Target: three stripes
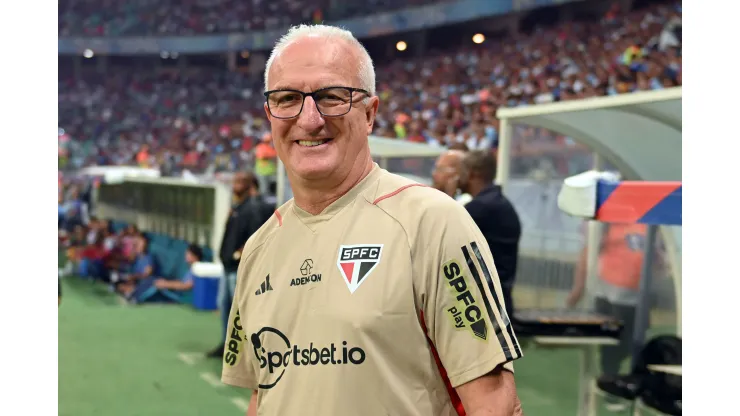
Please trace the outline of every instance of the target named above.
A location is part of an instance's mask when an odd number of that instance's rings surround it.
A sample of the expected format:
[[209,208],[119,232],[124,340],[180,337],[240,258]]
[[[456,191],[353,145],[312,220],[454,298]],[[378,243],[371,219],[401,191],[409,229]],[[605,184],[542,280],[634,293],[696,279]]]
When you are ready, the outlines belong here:
[[260,287],[255,293],[256,296],[263,294],[268,291],[272,291],[273,289],[270,283],[270,275],[268,274],[265,279],[261,284]]
[[[473,259],[467,246],[462,246],[461,249],[465,258],[466,262],[480,293],[490,321],[507,361],[511,361],[520,358],[522,354],[519,344],[514,334],[510,320],[500,300],[500,296],[495,286],[490,272],[481,254],[476,242],[471,242],[470,244],[475,260]],[[501,319],[513,347],[513,351],[506,339],[496,314],[486,293],[483,281],[478,271],[479,267],[482,272],[485,282],[485,286],[487,286],[495,303],[496,310]]]

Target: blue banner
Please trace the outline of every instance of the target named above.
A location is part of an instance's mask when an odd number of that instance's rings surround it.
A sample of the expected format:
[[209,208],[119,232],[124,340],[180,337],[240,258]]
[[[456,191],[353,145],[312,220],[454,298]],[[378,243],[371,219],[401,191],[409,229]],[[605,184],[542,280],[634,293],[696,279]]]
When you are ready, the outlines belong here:
[[[579,0],[461,0],[451,3],[435,4],[397,11],[327,23],[348,29],[358,38],[369,38],[399,32],[417,30],[505,14],[513,11],[570,2]],[[62,55],[81,55],[85,49],[90,49],[99,54],[114,55],[158,54],[163,51],[185,54],[200,54],[247,50],[269,50],[285,32],[284,28],[283,30],[236,34],[188,36],[178,36],[150,37],[146,36],[110,38],[100,37],[79,37],[59,38],[58,43],[58,53]]]

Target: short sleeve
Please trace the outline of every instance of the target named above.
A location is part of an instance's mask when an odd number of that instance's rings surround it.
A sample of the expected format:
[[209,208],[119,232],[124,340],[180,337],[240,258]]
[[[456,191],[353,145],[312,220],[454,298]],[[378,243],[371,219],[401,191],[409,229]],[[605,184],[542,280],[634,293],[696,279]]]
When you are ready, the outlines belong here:
[[187,270],[189,271],[185,273],[181,279],[181,282],[184,283],[188,284],[189,283],[193,283],[194,280],[192,271],[191,270]]
[[507,369],[512,370],[511,362],[521,357],[522,353],[506,311],[500,283],[491,252],[483,236],[464,207],[450,200],[450,203],[441,202],[424,210],[419,223],[415,247],[413,251],[415,272],[422,281],[420,291],[424,324],[429,338],[436,351],[453,387],[469,382],[494,370],[497,366],[505,364]]
[[246,347],[245,332],[242,325],[238,302],[234,301],[230,312],[224,349],[222,372],[222,381],[226,384],[244,388],[255,389],[257,388],[256,376],[253,371],[248,359],[249,355],[245,350]]

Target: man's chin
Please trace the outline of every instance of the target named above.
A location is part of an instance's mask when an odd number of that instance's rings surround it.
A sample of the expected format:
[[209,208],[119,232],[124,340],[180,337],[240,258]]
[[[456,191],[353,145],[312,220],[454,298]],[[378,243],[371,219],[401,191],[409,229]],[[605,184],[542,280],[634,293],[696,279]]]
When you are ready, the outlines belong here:
[[321,164],[312,164],[314,165],[300,166],[302,165],[297,166],[293,169],[293,173],[300,178],[304,180],[323,180],[329,178],[335,170],[332,166]]

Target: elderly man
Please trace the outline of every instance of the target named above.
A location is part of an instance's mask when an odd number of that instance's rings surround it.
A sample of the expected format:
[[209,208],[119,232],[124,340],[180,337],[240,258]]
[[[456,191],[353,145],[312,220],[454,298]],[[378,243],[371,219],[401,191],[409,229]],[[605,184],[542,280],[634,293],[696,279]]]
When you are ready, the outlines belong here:
[[286,169],[294,194],[246,244],[241,258],[224,357],[222,381],[253,390],[247,415],[458,415],[521,415],[511,363],[523,355],[506,313],[497,273],[486,241],[462,205],[440,192],[389,173],[372,162],[368,141],[379,105],[372,59],[351,33],[331,26],[300,26],[292,28],[276,45],[265,68],[265,111],[270,121],[275,148]]
[[436,161],[434,169],[432,173],[432,186],[436,189],[441,191],[454,198],[465,206],[472,198],[468,193],[459,193],[459,177],[462,163],[467,151],[455,149],[450,149],[440,155]]

